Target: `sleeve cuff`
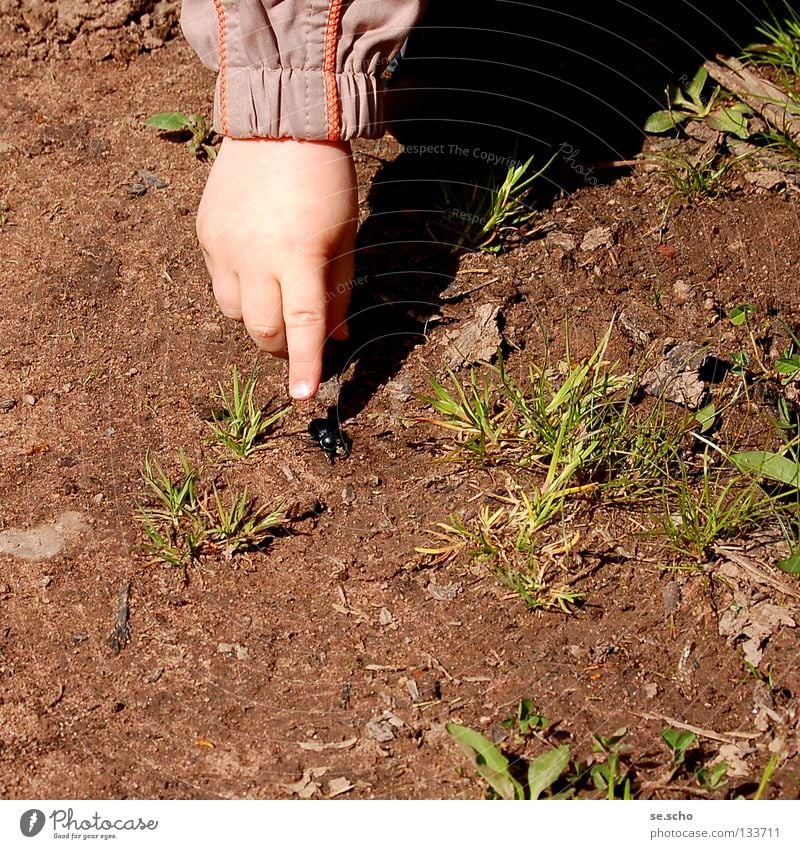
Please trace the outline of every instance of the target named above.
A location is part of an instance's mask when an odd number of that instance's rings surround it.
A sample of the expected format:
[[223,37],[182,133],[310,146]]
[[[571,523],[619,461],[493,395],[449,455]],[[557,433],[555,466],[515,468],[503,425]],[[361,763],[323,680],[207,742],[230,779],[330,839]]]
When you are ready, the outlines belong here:
[[[224,135],[236,138],[292,138],[306,140],[348,140],[354,138],[380,138],[385,130],[383,107],[383,81],[374,75],[365,73],[345,73],[332,75],[332,80],[321,70],[266,69],[229,67],[217,80],[214,115],[214,127]],[[335,81],[337,95],[333,106],[338,112],[338,117],[329,115],[329,99],[326,94]]]

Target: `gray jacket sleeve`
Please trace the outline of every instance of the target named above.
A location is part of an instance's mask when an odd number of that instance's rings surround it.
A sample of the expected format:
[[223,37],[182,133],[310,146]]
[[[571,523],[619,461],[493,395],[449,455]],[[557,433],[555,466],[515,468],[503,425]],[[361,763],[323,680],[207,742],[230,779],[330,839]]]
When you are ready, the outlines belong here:
[[356,137],[378,137],[384,133],[382,102],[383,74],[421,14],[425,0],[200,0],[183,0],[181,22],[184,34],[205,65],[217,72],[214,117],[215,128],[224,135],[239,138],[292,138],[314,140],[344,140]]

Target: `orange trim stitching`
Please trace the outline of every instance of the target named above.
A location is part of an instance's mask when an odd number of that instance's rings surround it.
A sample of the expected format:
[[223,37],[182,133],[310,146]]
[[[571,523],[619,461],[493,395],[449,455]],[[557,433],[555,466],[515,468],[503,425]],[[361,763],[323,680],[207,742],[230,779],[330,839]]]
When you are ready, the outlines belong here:
[[227,26],[223,0],[213,0],[217,15],[220,65],[219,77],[220,85],[219,91],[220,105],[221,132],[224,136],[229,134],[227,99]]
[[324,71],[328,129],[328,141],[341,141],[341,113],[336,80],[336,54],[344,0],[331,0],[326,30],[323,72]]

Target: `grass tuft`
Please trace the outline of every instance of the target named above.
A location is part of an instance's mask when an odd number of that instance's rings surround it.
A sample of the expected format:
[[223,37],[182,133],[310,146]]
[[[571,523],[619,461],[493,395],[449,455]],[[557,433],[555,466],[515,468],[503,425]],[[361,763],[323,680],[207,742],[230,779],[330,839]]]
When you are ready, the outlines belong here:
[[139,517],[146,540],[144,550],[155,559],[180,569],[185,580],[190,565],[199,561],[202,556],[223,553],[229,559],[239,552],[258,549],[268,542],[285,522],[283,501],[270,509],[258,505],[245,489],[240,493],[232,493],[228,504],[224,503],[215,483],[211,487],[200,485],[200,470],[192,468],[185,454],[180,451],[180,473],[173,479],[147,453],[141,474],[151,496],[151,502],[139,504]]
[[772,9],[768,20],[763,21],[755,30],[766,39],[765,43],[750,45],[743,54],[743,59],[751,64],[776,68],[789,73],[795,77],[800,76],[800,17],[789,2],[783,0],[784,12],[782,18]]
[[237,367],[234,365],[232,375],[232,388],[229,396],[222,384],[218,384],[218,394],[217,399],[222,405],[222,412],[213,414],[213,421],[209,423],[216,438],[236,456],[240,458],[246,458],[263,446],[265,438],[274,426],[291,409],[288,405],[270,413],[257,406],[255,400],[255,391],[258,379],[259,366],[257,362],[242,385]]
[[555,159],[557,153],[540,169],[534,171],[533,156],[524,162],[512,162],[505,170],[491,169],[486,185],[448,181],[440,181],[442,217],[437,229],[436,238],[451,244],[456,248],[492,253],[499,253],[512,237],[531,220],[535,213],[529,199],[532,186],[546,171]]

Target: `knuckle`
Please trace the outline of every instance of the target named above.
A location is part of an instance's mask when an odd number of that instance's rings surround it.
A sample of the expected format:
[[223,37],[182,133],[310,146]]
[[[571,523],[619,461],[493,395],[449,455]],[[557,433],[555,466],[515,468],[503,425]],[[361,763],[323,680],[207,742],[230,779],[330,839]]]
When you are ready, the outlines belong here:
[[307,306],[287,309],[285,316],[286,325],[295,328],[313,327],[325,323],[325,312],[324,305],[321,304],[317,307]]
[[233,305],[220,303],[218,301],[218,304],[220,311],[226,318],[238,321],[242,320],[241,310]]
[[271,349],[283,346],[283,331],[281,327],[274,325],[249,324],[247,327],[249,333],[259,347]]

